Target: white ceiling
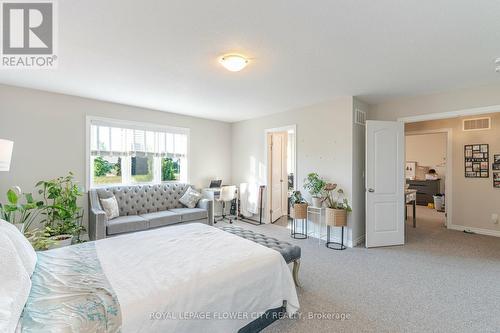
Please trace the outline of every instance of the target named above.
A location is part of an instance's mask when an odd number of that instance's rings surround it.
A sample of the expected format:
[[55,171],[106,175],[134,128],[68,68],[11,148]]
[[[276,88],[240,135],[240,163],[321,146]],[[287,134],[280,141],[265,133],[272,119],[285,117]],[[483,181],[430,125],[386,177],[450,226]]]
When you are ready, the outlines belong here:
[[[133,1],[129,0],[59,0],[59,68],[52,71],[24,71],[0,70],[0,83],[22,86],[220,120],[237,121],[322,102],[343,95],[358,95],[368,102],[376,103],[389,98],[427,93],[500,82],[500,75],[494,72],[494,59],[500,56],[500,0],[314,0],[198,0]],[[253,59],[248,67],[239,73],[230,73],[218,64],[217,56],[230,51],[237,51]]]

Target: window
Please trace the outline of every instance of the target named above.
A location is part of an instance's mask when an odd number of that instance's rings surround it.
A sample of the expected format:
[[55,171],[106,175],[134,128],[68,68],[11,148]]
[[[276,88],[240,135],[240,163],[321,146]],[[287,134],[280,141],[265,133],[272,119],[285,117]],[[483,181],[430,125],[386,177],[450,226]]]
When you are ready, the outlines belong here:
[[143,183],[152,182],[154,177],[153,176],[153,164],[154,166],[153,156],[139,157],[135,156],[131,158],[131,178],[134,183]]
[[161,161],[161,180],[164,181],[176,181],[180,180],[181,168],[180,169],[181,161],[181,160],[177,158],[178,159],[166,158],[162,158]]
[[89,158],[89,185],[93,187],[102,185],[119,184],[155,183],[173,181],[187,182],[188,150],[189,129],[171,128],[109,120],[89,118],[89,141],[90,145]]
[[109,184],[117,184],[122,183],[121,168],[121,157],[107,157],[97,156],[93,158],[93,174],[94,184],[98,185]]

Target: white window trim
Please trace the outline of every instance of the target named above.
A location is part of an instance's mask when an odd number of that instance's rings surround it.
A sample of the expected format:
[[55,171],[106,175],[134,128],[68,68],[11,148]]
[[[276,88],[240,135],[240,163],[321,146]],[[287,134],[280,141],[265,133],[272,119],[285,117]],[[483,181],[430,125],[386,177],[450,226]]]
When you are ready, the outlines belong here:
[[[169,132],[187,135],[186,160],[187,164],[186,169],[186,180],[159,182],[162,183],[178,183],[183,182],[190,183],[190,172],[189,174],[191,160],[190,151],[190,128],[178,127],[142,122],[123,120],[87,115],[86,118],[86,152],[85,150],[86,158],[86,189],[96,188],[113,185],[114,184],[95,186],[92,185],[91,180],[92,168],[91,163],[91,155],[90,151],[91,145],[91,126],[92,122],[98,122],[109,123],[119,125],[123,125],[124,127],[131,126],[135,126],[143,128],[148,128],[162,130]],[[143,183],[133,183],[131,182],[127,184],[123,183],[120,185],[139,185]],[[144,183],[145,184],[157,183],[153,181],[149,183]],[[153,179],[156,179],[155,175],[153,175]]]

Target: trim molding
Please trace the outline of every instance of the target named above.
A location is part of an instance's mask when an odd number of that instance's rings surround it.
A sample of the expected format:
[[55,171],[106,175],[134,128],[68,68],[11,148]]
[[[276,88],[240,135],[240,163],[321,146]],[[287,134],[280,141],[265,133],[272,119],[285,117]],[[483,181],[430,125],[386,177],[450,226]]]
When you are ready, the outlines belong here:
[[500,105],[494,105],[490,106],[482,107],[443,112],[419,115],[398,118],[398,121],[401,121],[405,123],[435,120],[475,115],[487,114],[492,113],[500,112]]
[[265,192],[266,194],[263,221],[267,224],[271,224],[271,217],[270,210],[267,208],[270,207],[269,182],[269,176],[268,153],[269,155],[268,146],[268,134],[275,132],[287,132],[292,129],[294,133],[293,141],[294,155],[294,186],[294,190],[297,190],[297,182],[298,178],[297,171],[297,125],[295,124],[280,127],[264,129],[264,157],[265,183],[266,187]]
[[500,237],[500,230],[495,230],[479,228],[463,226],[461,225],[456,225],[452,224],[447,226],[448,229],[459,231],[468,231],[472,232],[476,234],[485,235],[489,236]]
[[364,234],[353,240],[355,241],[350,242],[349,247],[355,247],[364,243],[365,243],[365,234]]
[[[447,137],[446,156],[446,167],[445,190],[445,207],[447,216],[446,217],[446,225],[452,224],[453,206],[453,181],[452,177],[453,173],[453,128],[441,128],[439,129],[413,131],[405,132],[405,136],[420,135],[440,133],[445,133]],[[406,150],[406,143],[405,148]]]
[[[364,234],[356,238],[355,240],[347,239],[347,227],[345,227],[344,244],[346,246],[350,248],[352,248],[364,243],[365,239],[365,235]],[[336,234],[331,234],[330,237],[330,241],[340,243],[341,239],[341,236]],[[325,235],[321,237],[321,240],[326,242],[326,235]]]

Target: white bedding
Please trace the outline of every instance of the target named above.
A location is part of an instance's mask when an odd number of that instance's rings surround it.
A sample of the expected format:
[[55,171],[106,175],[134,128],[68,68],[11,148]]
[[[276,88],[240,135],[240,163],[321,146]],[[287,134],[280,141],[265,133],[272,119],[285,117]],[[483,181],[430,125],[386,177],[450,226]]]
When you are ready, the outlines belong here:
[[[287,313],[292,314],[298,310],[299,304],[292,276],[288,267],[280,253],[276,251],[207,225],[195,223],[163,228],[110,238],[96,242],[97,253],[103,270],[117,296],[122,311],[122,332],[236,332],[266,310],[279,307],[287,300]],[[226,319],[228,315],[239,315],[238,319]],[[194,317],[199,319],[186,320]]]

